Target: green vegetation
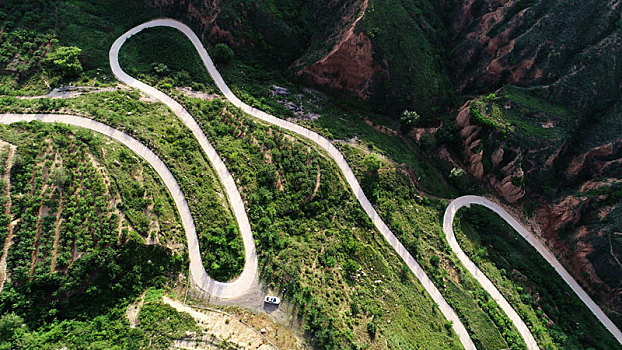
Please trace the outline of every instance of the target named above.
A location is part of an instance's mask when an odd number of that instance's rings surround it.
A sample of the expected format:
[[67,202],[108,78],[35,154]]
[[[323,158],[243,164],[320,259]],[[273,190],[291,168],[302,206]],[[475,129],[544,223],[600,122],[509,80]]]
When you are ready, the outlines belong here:
[[[173,28],[149,29],[129,40],[121,53],[121,64],[129,73],[179,98],[197,119],[239,183],[256,239],[262,279],[292,302],[316,348],[408,348],[457,348],[457,339],[423,289],[377,233],[346,188],[332,162],[306,142],[252,120],[221,100],[205,101],[189,99],[174,91],[173,86],[188,86],[197,91],[216,92],[191,45]],[[331,47],[327,34],[344,10],[334,11],[322,21],[312,16],[314,5],[298,0],[280,2],[271,0],[258,3],[248,19],[242,2],[223,3],[217,24],[244,23],[232,30],[234,39],[254,44],[235,46],[237,57],[221,43],[212,50],[223,75],[241,99],[252,105],[283,118],[301,117],[282,103],[289,102],[319,116],[317,120],[298,119],[299,123],[335,140],[355,170],[368,196],[409,251],[414,255],[464,321],[479,348],[490,349],[524,347],[513,326],[451,254],[439,226],[445,204],[442,200],[421,197],[420,192],[447,197],[458,194],[441,174],[450,174],[450,183],[463,190],[464,175],[451,166],[440,171],[424,160],[422,151],[433,151],[437,143],[458,146],[456,124],[447,122],[433,135],[420,139],[419,147],[401,138],[395,130],[405,131],[420,123],[416,113],[401,123],[371,111],[373,106],[395,114],[414,103],[426,118],[451,98],[440,43],[449,37],[433,2],[370,1],[368,10],[356,29],[369,34],[375,46],[376,61],[388,58],[390,77],[370,103],[326,99],[319,93],[283,80],[282,73],[305,48]],[[0,339],[19,340],[26,347],[111,348],[166,347],[185,330],[194,330],[191,320],[158,303],[155,290],[149,291],[138,329],[130,330],[122,319],[125,305],[149,286],[161,287],[166,279],[162,270],[174,275],[187,266],[165,249],[138,244],[150,238],[173,247],[181,234],[174,211],[148,167],[132,164],[133,155],[73,129],[47,129],[35,123],[19,128],[51,133],[51,141],[37,134],[39,145],[17,163],[16,188],[27,195],[15,199],[14,213],[23,219],[16,228],[19,235],[10,265],[17,278],[0,297]],[[106,52],[114,39],[133,25],[167,12],[144,9],[144,4],[127,0],[96,2],[66,0],[54,4],[11,1],[0,4],[3,41],[0,51],[0,94],[39,94],[56,85],[73,80],[90,86],[111,82]],[[222,281],[234,277],[243,266],[242,244],[219,185],[197,143],[174,115],[159,104],[146,103],[137,92],[120,90],[66,100],[0,98],[0,111],[41,112],[71,112],[91,117],[128,132],[152,148],[172,170],[187,198],[198,230],[203,260],[209,274]],[[508,149],[553,141],[555,147],[565,141],[575,113],[540,96],[538,92],[509,86],[472,104],[472,121],[500,134]],[[57,274],[46,273],[51,268],[50,235],[63,193],[78,199],[62,209],[68,212],[59,227],[63,234]],[[593,339],[565,326],[537,331],[542,342],[554,347]],[[89,153],[109,171],[111,192],[117,193],[114,206],[106,207],[105,178],[90,161]],[[116,241],[112,231],[114,210],[123,212],[128,228]],[[563,319],[568,306],[532,309]],[[271,84],[285,85],[292,92],[286,96],[273,96]],[[48,159],[48,150],[63,159],[79,154],[75,163],[56,165],[56,156]],[[32,141],[11,135],[13,128],[1,129],[15,143]],[[85,255],[75,260],[72,247]],[[161,260],[145,265],[153,254]],[[520,285],[506,287],[521,294]],[[37,227],[48,234],[37,238]],[[322,50],[312,50],[305,60]],[[524,177],[511,180],[523,184]],[[35,257],[32,274],[30,258]],[[10,219],[0,215],[0,223]]]
[[138,35],[133,36],[126,41],[119,54],[120,65],[132,76],[160,89],[166,89],[172,86],[181,86],[190,87],[195,90],[206,90],[211,91],[212,81],[204,67],[200,57],[196,54],[191,55],[187,53],[196,52],[193,45],[184,34],[173,28],[158,27],[146,29]]
[[[455,337],[443,325],[442,317],[420,285],[414,282],[410,273],[403,277],[402,265],[392,250],[375,230],[353,197],[344,186],[333,163],[304,141],[292,137],[275,128],[259,123],[218,99],[211,101],[185,98],[178,96],[208,135],[236,179],[245,202],[256,241],[262,279],[273,289],[283,291],[286,298],[293,302],[315,346],[328,349],[364,347],[365,343],[387,341],[392,348],[415,344],[435,348],[452,348],[457,345]],[[370,335],[367,324],[372,317],[376,326],[375,341]]]
[[223,43],[215,45],[212,51],[210,56],[213,58],[216,63],[220,63],[224,64],[228,63],[232,61],[234,57],[234,53],[232,49],[227,45]]
[[441,223],[446,205],[446,201],[423,197],[414,188],[408,172],[403,166],[390,161],[384,162],[371,184],[364,160],[368,151],[347,145],[340,145],[340,149],[357,175],[363,189],[387,224],[435,283],[448,302],[456,311],[479,349],[498,349],[502,348],[521,349],[525,346],[518,333],[509,320],[490,297],[468,273],[461,265],[451,250],[442,231]]
[[19,220],[14,224],[12,245],[8,255],[8,265],[13,283],[22,283],[29,279],[48,276],[50,272],[66,271],[80,256],[124,243],[134,234],[141,240],[153,239],[167,245],[182,241],[184,236],[177,219],[176,211],[154,172],[144,163],[126,155],[130,152],[117,144],[112,144],[88,131],[38,123],[0,127],[0,137],[16,145],[17,151],[11,173],[11,214]]
[[495,131],[499,131],[518,145],[527,147],[543,141],[554,142],[560,142],[566,139],[578,115],[567,108],[549,101],[539,95],[539,90],[530,90],[514,86],[506,86],[497,94],[491,94],[484,98],[477,99],[471,102],[471,114],[474,124],[487,127]]
[[620,349],[620,345],[600,323],[548,263],[516,232],[496,214],[481,206],[461,209],[454,225],[457,238],[465,252],[491,280],[530,328],[542,349]]
[[[364,141],[364,146],[397,162],[405,164],[418,176],[417,185],[428,192],[447,197],[457,196],[457,191],[443,181],[441,176],[414,145],[405,141],[395,134],[387,134],[370,127],[365,120],[387,127],[391,130],[400,127],[392,118],[373,113],[363,102],[354,104],[347,100],[329,100],[316,91],[310,90],[283,80],[283,75],[277,71],[247,65],[235,60],[231,63],[218,68],[234,93],[246,103],[283,119],[295,117],[294,113],[285,107],[282,100],[272,94],[272,85],[286,86],[291,92],[284,100],[304,106],[305,111],[319,113],[320,117],[315,121],[296,120],[299,124],[315,131],[332,140],[348,140],[356,137]],[[135,72],[138,78],[171,94],[173,86],[184,86],[184,80],[176,78],[185,71],[190,71],[193,78],[197,77],[199,84],[189,83],[194,90],[204,90],[215,94],[217,90],[189,40],[175,29],[169,28],[150,28],[129,39],[120,51],[120,64],[129,72]],[[160,63],[165,64],[168,70],[165,76],[158,75],[153,69],[154,65]],[[174,50],[161,54],[158,50],[154,51],[152,47],[163,47],[163,45],[174,45]],[[183,62],[198,62],[193,67]]]
[[[115,39],[125,31],[135,25],[167,13],[147,7],[145,3],[128,0],[100,1],[95,2],[84,0],[63,0],[52,2],[39,0],[31,1],[8,0],[0,3],[0,30],[2,34],[2,44],[0,48],[0,94],[11,95],[43,95],[49,88],[78,80],[84,85],[96,85],[112,83],[112,79],[108,61],[108,50]],[[84,74],[79,67],[83,68]]]
[[[566,107],[548,100],[541,95],[541,91],[536,89],[527,89],[514,86],[506,86],[495,93],[472,100],[470,104],[470,123],[483,127],[478,137],[482,142],[475,151],[483,151],[482,161],[485,174],[491,174],[499,179],[512,175],[503,170],[509,163],[515,162],[509,169],[522,168],[525,173],[530,173],[527,178],[517,178],[512,180],[514,185],[526,186],[539,191],[553,180],[555,174],[550,169],[562,171],[563,165],[557,170],[552,164],[541,166],[558,158],[564,145],[571,142],[578,114]],[[493,164],[493,153],[503,150],[502,159]]]
[[82,51],[80,48],[74,46],[70,47],[58,46],[54,51],[49,53],[43,61],[43,66],[48,68],[53,74],[47,74],[50,75],[58,75],[61,79],[76,78],[82,73],[83,69],[81,64],[78,58]]
[[[131,285],[124,278],[117,284],[131,289],[118,291],[116,295],[125,294],[121,297],[113,297],[114,304],[106,302],[104,306],[94,307],[87,312],[65,317],[61,312],[73,308],[69,305],[56,304],[57,309],[46,305],[37,307],[53,314],[54,318],[49,318],[44,326],[39,326],[40,322],[31,322],[28,317],[21,313],[23,306],[14,306],[14,311],[0,314],[0,349],[56,349],[60,348],[85,349],[169,349],[174,340],[186,337],[187,332],[198,332],[199,328],[191,316],[178,312],[171,307],[161,302],[159,298],[146,298],[152,293],[152,289],[147,290],[145,301],[138,315],[138,322],[135,328],[131,328],[125,314],[127,305],[137,294],[134,287],[145,288],[140,279],[148,272],[140,268],[147,267],[143,264],[128,266],[115,264],[129,258],[124,256],[117,261],[109,261],[106,266],[101,265],[94,278],[89,281],[90,298],[96,294],[92,291],[107,286],[98,284],[111,269],[115,269],[132,277],[138,277],[137,284]],[[137,254],[143,254],[142,250],[147,246],[138,245]],[[154,258],[154,252],[150,252],[141,258]],[[11,293],[21,301],[30,300]],[[9,303],[4,297],[0,308]],[[96,301],[103,300],[104,296],[96,295]],[[44,287],[51,288],[54,283],[47,283]],[[85,305],[85,300],[73,300]],[[41,288],[41,285],[32,285],[31,288]],[[111,258],[108,254],[99,258]],[[154,266],[161,268],[169,268],[169,266]],[[88,275],[77,275],[76,277],[88,277]]]
[[407,133],[411,131],[415,126],[417,126],[421,119],[420,115],[415,111],[410,111],[406,110],[404,111],[403,111],[400,117],[400,129],[403,133]]
[[[298,277],[288,270],[292,263],[291,259],[307,249],[323,250],[307,242],[312,238],[295,238],[313,233],[313,241],[325,241],[328,234],[320,229],[326,225],[313,217],[325,212],[334,213],[333,218],[361,217],[349,213],[339,214],[322,203],[320,194],[327,180],[325,167],[331,166],[320,163],[321,184],[316,195],[319,199],[301,207],[296,206],[296,201],[308,198],[314,187],[313,182],[318,173],[313,162],[297,158],[296,154],[285,156],[284,150],[295,148],[275,128],[264,127],[218,100],[208,101],[189,99],[172,90],[168,90],[181,99],[212,140],[235,177],[239,177],[243,197],[249,196],[248,209],[253,231],[259,242],[258,249],[263,276],[278,289],[285,289],[286,293],[300,308],[300,313],[318,346],[332,346],[335,337],[343,335],[338,320],[347,324],[360,313],[359,306],[350,306],[352,314],[346,319],[332,315],[324,307],[325,299],[313,292],[325,277],[312,269]],[[463,270],[459,282],[450,283],[444,292],[453,305],[465,316],[477,342],[487,348],[513,347],[520,348],[522,341],[508,320],[490,299]],[[368,162],[363,162],[368,149],[354,164],[370,163],[361,167],[367,175],[360,182],[378,187],[379,174],[383,192],[367,192],[371,199],[378,198],[383,202],[397,193],[416,204],[418,210],[430,206],[414,199],[412,184],[406,175],[408,168],[395,171],[399,179],[383,177],[379,156],[367,156]],[[355,246],[333,249],[319,256],[319,263],[332,271],[337,267],[346,273],[340,278],[357,281],[361,276],[360,270],[366,272],[357,254],[355,260],[350,257],[360,249],[352,242]],[[378,143],[369,143],[371,149],[378,149],[396,158],[410,157],[410,162],[420,164],[416,156],[400,147],[409,148],[400,140],[365,126],[357,130],[372,135]],[[448,260],[454,259],[437,233],[440,229],[438,222],[432,224],[435,216],[440,216],[442,202],[438,202],[438,208],[428,212],[433,240],[427,235],[409,240],[411,252],[416,255],[417,245],[428,246]],[[268,106],[267,110],[281,112],[283,107],[273,98],[268,98],[269,90],[261,83],[255,83],[259,91],[265,91],[265,95],[258,100],[247,94],[242,95],[254,105],[259,107]],[[351,133],[355,130],[349,123],[358,119],[360,124],[365,125],[363,121],[353,116],[342,114],[339,122],[330,125],[342,125],[334,132]],[[303,186],[291,177],[289,167],[298,164],[307,164],[305,172],[295,171],[306,179]],[[427,263],[439,283],[448,284],[442,270]],[[286,184],[293,182],[298,183],[295,190],[304,193],[292,196]],[[320,129],[314,124],[309,124],[325,134],[332,134],[332,130]],[[304,261],[298,266],[314,266],[314,261]],[[370,335],[366,328],[368,323],[362,323],[362,331]],[[405,206],[386,203],[394,209]],[[395,190],[396,183],[401,183],[405,186]],[[325,325],[336,323],[335,330]],[[422,215],[413,213],[413,220]],[[282,225],[296,222],[298,226]],[[344,127],[344,118],[348,118],[348,124]],[[357,219],[358,225],[367,219]],[[285,267],[278,261],[288,261]],[[252,209],[259,204],[262,210]],[[311,246],[300,245],[301,240]],[[334,294],[326,291],[326,298]],[[309,306],[320,304],[320,309]],[[340,240],[348,238],[341,233]],[[309,282],[308,272],[313,276]],[[386,149],[376,147],[386,145]]]
[[218,280],[228,280],[236,276],[242,269],[244,263],[243,244],[232,215],[225,201],[226,196],[220,191],[220,185],[197,141],[176,116],[163,105],[144,102],[140,101],[141,95],[134,91],[117,90],[78,98],[53,100],[47,99],[22,100],[11,97],[0,97],[0,112],[19,111],[28,113],[37,112],[65,112],[84,115],[125,131],[153,150],[167,165],[177,180],[188,202],[197,229],[203,262],[209,274]]
[[357,26],[357,31],[362,31],[369,35],[377,53],[377,61],[387,60],[390,79],[383,81],[383,86],[374,94],[372,103],[385,113],[396,114],[408,107],[416,106],[420,113],[427,114],[434,112],[438,106],[448,102],[450,98],[449,88],[450,84],[445,63],[444,43],[449,39],[449,33],[440,14],[440,4],[433,1],[418,1],[414,2],[395,0],[384,1],[370,0],[365,15]]

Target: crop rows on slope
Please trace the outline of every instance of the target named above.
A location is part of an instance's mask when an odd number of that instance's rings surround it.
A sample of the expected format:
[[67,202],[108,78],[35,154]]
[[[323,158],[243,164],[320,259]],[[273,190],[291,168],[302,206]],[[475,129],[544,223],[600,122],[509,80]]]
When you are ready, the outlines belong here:
[[[2,135],[17,141],[17,159],[13,167],[11,181],[12,215],[19,219],[15,225],[13,241],[8,257],[9,270],[14,281],[24,281],[35,276],[57,271],[65,271],[78,259],[85,254],[125,242],[130,235],[138,233],[142,240],[159,239],[161,214],[164,220],[175,225],[176,219],[169,205],[158,190],[147,190],[142,186],[154,187],[154,177],[132,158],[116,157],[124,153],[122,148],[103,144],[97,145],[102,140],[88,133],[73,133],[67,129],[55,129],[45,126],[19,130],[3,128]],[[113,153],[110,163],[115,159],[118,167],[128,167],[127,171],[137,178],[120,185],[114,180],[120,169],[108,170],[99,163],[106,151]]]

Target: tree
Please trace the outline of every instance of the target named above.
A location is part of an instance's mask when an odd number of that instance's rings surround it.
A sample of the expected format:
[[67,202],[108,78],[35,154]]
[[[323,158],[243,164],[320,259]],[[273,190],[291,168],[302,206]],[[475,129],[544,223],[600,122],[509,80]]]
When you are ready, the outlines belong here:
[[155,63],[152,65],[152,69],[159,75],[162,75],[168,72],[168,66],[162,63]]
[[454,121],[445,121],[441,127],[435,132],[434,136],[438,142],[447,146],[455,148],[460,148],[459,142],[458,131],[459,133],[459,128]]
[[0,339],[8,341],[12,339],[16,329],[20,328],[23,321],[23,319],[14,313],[8,313],[0,317]]
[[57,167],[53,172],[51,176],[52,179],[56,187],[57,187],[61,189],[69,182],[70,178],[69,174],[67,174],[67,171],[62,167]]
[[222,43],[220,43],[216,45],[212,51],[212,56],[215,62],[225,64],[231,61],[234,57],[234,53],[232,49],[226,44]]
[[419,145],[423,150],[428,151],[433,149],[436,145],[436,141],[432,135],[428,134],[423,134],[419,140]]
[[400,120],[400,127],[401,131],[405,134],[411,131],[419,122],[421,118],[417,112],[416,111],[412,111],[404,110],[401,115]]
[[452,178],[456,178],[461,176],[464,175],[464,170],[460,168],[456,167],[455,167],[450,171],[450,175],[448,175]]
[[440,259],[437,255],[432,255],[431,259],[430,257],[430,261],[431,265],[435,268],[437,268],[439,267]]
[[378,155],[379,154],[373,153],[369,153],[371,154],[366,155],[364,159],[363,158],[363,163],[369,173],[375,173],[380,169],[382,165],[382,161]]
[[367,330],[369,335],[371,339],[375,339],[377,328],[376,324],[372,321],[367,324]]
[[79,58],[82,51],[80,48],[73,46],[68,47],[60,46],[48,55],[44,62],[50,69],[58,73],[63,78],[73,78],[79,76],[83,70]]

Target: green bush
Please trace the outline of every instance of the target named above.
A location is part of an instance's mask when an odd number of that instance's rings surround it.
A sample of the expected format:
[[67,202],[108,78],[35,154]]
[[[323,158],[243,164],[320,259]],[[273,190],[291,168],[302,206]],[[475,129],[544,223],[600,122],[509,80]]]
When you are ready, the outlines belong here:
[[419,122],[421,118],[417,112],[416,111],[412,111],[404,110],[401,115],[400,118],[400,127],[401,131],[405,134],[411,131]]
[[366,155],[363,161],[364,164],[366,168],[369,173],[375,173],[380,169],[382,165],[382,161],[378,155],[379,154],[373,153],[369,153],[371,154]]
[[367,324],[367,331],[370,337],[370,338],[375,339],[377,330],[377,328],[376,324],[372,321]]
[[64,79],[78,77],[82,72],[82,66],[79,60],[79,57],[82,52],[80,48],[73,46],[65,47],[67,46],[59,46],[54,51],[49,54],[44,61],[44,65],[54,72],[60,75]]
[[221,63],[226,64],[233,60],[234,56],[234,52],[228,45],[223,43],[218,43],[220,44],[215,45],[211,53],[211,57],[213,58],[216,63]]

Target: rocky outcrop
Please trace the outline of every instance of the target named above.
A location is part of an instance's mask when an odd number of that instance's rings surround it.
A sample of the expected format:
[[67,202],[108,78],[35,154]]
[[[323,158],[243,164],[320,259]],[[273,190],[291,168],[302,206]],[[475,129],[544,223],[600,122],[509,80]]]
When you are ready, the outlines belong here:
[[[456,118],[456,123],[460,129],[460,137],[462,141],[464,158],[467,162],[466,167],[469,173],[477,179],[490,186],[499,195],[508,202],[514,203],[524,197],[525,193],[525,189],[522,180],[525,174],[521,166],[522,155],[520,149],[515,148],[508,150],[514,155],[510,161],[505,164],[503,162],[506,152],[504,144],[498,144],[489,149],[483,146],[484,142],[484,138],[488,139],[491,134],[484,132],[483,127],[471,124],[471,102],[467,102],[459,111]],[[484,165],[486,162],[490,163],[489,167]]]
[[[549,246],[555,251],[557,256],[588,293],[596,296],[598,300],[606,304],[608,309],[617,310],[622,302],[622,284],[619,280],[608,278],[604,279],[600,276],[607,276],[612,273],[619,274],[622,268],[617,257],[613,255],[613,251],[601,251],[603,245],[609,246],[611,233],[605,225],[598,229],[591,225],[586,225],[583,221],[593,221],[595,216],[602,222],[606,222],[607,216],[612,213],[613,208],[597,209],[593,214],[594,208],[599,208],[600,203],[609,200],[609,195],[602,195],[592,198],[575,196],[571,195],[552,206],[545,205],[536,212],[536,219]],[[564,237],[559,236],[564,231]]]
[[336,43],[330,50],[318,60],[309,64],[304,64],[301,59],[294,65],[298,67],[297,75],[304,76],[313,83],[338,91],[346,91],[354,94],[363,99],[368,99],[372,91],[374,78],[378,72],[384,71],[373,57],[373,46],[369,35],[363,32],[356,33],[357,25],[364,15],[368,5],[368,0],[362,0],[357,4],[351,5],[345,12],[341,20],[342,27],[335,30],[336,35],[332,38]]
[[520,1],[516,0],[459,0],[456,6],[452,8],[452,29],[454,40],[452,47],[453,74],[459,90],[467,93],[482,86],[497,88],[504,84],[518,84],[522,86],[544,86],[547,93],[582,110],[607,107],[601,105],[603,99],[614,100],[620,97],[619,85],[622,80],[622,74],[616,67],[616,58],[622,54],[622,34],[619,21],[621,0],[589,0],[578,2],[555,0]]
[[605,144],[594,148],[587,152],[574,156],[570,162],[566,173],[568,179],[572,181],[582,174],[590,178],[594,178],[602,176],[607,170],[613,167],[622,165],[622,156],[615,157],[615,155],[621,152],[622,148],[622,138],[618,138],[615,142]]
[[382,70],[380,66],[374,62],[372,55],[372,44],[369,36],[362,32],[358,34],[351,33],[332,50],[329,54],[313,64],[304,67],[298,74],[304,75],[312,81],[317,84],[328,87],[334,90],[344,90],[352,92],[362,99],[366,99],[370,96],[373,78],[377,72]]

